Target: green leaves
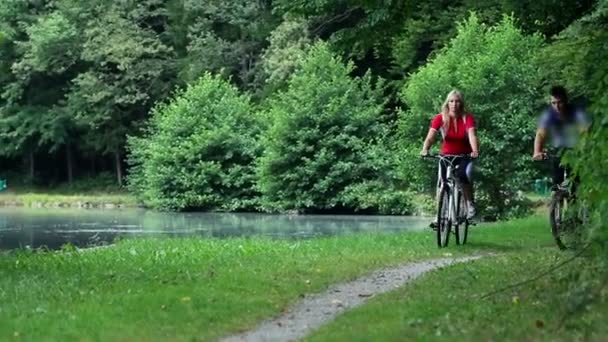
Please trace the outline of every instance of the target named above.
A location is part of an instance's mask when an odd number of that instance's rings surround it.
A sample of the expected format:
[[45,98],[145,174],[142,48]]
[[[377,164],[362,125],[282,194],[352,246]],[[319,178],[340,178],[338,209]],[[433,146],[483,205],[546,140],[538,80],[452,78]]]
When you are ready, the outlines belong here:
[[273,122],[264,136],[264,153],[259,162],[260,187],[268,207],[286,210],[291,209],[307,211],[345,209],[349,210],[380,209],[380,201],[376,198],[370,199],[363,192],[348,189],[353,186],[380,179],[375,186],[380,188],[388,186],[382,175],[389,172],[390,168],[376,167],[391,159],[374,147],[382,141],[387,131],[381,120],[384,107],[381,82],[374,87],[369,74],[359,78],[351,78],[352,64],[345,64],[331,52],[328,45],[322,43],[314,45],[300,67],[289,80],[287,89],[272,99],[268,115]]
[[133,137],[129,139],[131,174],[129,178],[129,188],[147,205],[159,209],[251,210],[256,206],[253,162],[259,151],[257,138],[260,126],[248,96],[240,95],[238,90],[220,77],[205,74],[199,81],[176,95],[171,102],[159,105],[155,108],[145,135],[141,138]]
[[608,148],[605,142],[608,135],[608,69],[605,62],[608,58],[608,50],[606,44],[608,33],[603,29],[608,23],[608,1],[602,0],[597,3],[595,11],[575,23],[561,34],[555,43],[547,51],[548,53],[559,52],[556,56],[557,78],[565,81],[575,95],[582,95],[588,98],[591,104],[588,109],[592,117],[592,125],[575,150],[565,156],[566,161],[570,164],[581,181],[577,196],[583,200],[591,209],[591,222],[586,233],[594,258],[585,269],[580,272],[581,280],[587,284],[592,297],[583,297],[573,290],[571,294],[573,304],[579,311],[591,302],[598,300],[602,291],[606,293],[606,263],[608,252],[608,186],[604,180],[608,178],[608,169],[603,166],[608,158]]
[[76,63],[79,57],[79,41],[78,32],[74,24],[67,19],[59,12],[53,12],[46,16],[40,17],[37,22],[26,30],[29,37],[28,41],[19,44],[21,49],[26,52],[22,61],[14,65],[13,68],[16,72],[26,72],[30,71],[45,72],[51,74],[60,74]]

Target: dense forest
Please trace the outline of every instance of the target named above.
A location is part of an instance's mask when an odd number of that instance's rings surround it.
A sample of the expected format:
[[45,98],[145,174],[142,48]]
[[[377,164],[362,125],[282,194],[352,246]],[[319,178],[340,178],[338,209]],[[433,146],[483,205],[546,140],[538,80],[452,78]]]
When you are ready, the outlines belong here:
[[[335,211],[401,214],[411,211],[412,194],[432,190],[436,165],[419,160],[418,153],[431,117],[437,113],[446,94],[455,87],[463,91],[468,108],[477,117],[482,156],[478,163],[478,200],[487,217],[506,217],[523,213],[529,208],[521,195],[540,171],[530,160],[536,117],[546,103],[548,87],[561,83],[593,113],[596,124],[585,144],[585,165],[596,162],[607,152],[595,142],[605,137],[606,41],[607,1],[493,0],[484,2],[435,0],[422,2],[405,0],[267,1],[101,0],[3,0],[0,5],[0,172],[14,184],[54,185],[85,179],[124,187],[148,207],[173,210]],[[583,169],[595,180],[601,170]]]

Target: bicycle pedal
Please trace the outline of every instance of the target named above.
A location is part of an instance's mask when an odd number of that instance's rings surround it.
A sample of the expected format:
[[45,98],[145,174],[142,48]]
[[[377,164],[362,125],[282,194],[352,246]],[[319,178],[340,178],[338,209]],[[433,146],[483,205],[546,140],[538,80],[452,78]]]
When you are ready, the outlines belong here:
[[438,227],[438,223],[436,222],[431,222],[429,225],[429,229],[430,227],[433,231],[437,231]]

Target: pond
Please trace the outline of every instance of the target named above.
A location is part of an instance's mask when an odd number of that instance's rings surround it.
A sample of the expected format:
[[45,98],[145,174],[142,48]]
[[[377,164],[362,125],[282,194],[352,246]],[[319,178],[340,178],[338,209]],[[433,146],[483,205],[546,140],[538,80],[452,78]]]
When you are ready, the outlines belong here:
[[424,229],[428,224],[430,218],[405,216],[337,215],[279,215],[248,213],[177,213],[157,212],[138,209],[110,210],[58,209],[0,208],[0,249],[31,248],[46,247],[50,249],[57,249],[68,242],[79,247],[99,246],[112,243],[116,238],[124,238],[154,236],[174,237],[187,236],[196,236],[206,238],[220,238],[244,236],[265,236],[281,238],[304,238],[361,232],[390,233]]

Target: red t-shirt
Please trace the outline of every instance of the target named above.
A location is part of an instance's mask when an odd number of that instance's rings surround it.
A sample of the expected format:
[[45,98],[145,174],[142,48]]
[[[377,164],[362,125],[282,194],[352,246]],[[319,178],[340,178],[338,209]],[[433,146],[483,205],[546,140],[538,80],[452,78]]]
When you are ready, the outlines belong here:
[[441,113],[434,117],[431,123],[431,128],[432,128],[441,132],[443,138],[443,142],[441,150],[441,154],[447,155],[462,154],[471,154],[472,149],[468,139],[468,128],[475,128],[475,123],[473,115],[469,114],[464,115],[464,120],[463,117],[451,120],[448,133],[444,132],[443,121]]

